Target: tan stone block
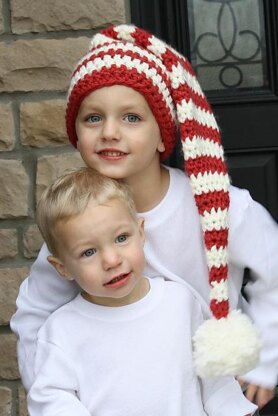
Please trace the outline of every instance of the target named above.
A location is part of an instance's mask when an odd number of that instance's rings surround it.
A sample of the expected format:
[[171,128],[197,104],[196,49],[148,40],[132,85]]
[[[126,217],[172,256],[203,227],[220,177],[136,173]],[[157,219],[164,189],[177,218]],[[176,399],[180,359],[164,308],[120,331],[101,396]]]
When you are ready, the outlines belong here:
[[16,311],[16,299],[18,295],[19,287],[22,282],[26,277],[29,273],[29,267],[21,267],[19,268],[0,268],[0,325],[8,325],[11,317]]
[[11,416],[12,408],[12,392],[9,388],[2,386],[0,388],[0,416]]
[[28,199],[29,179],[25,170],[21,162],[17,160],[4,160],[2,159],[0,163],[0,218],[5,218],[26,217],[28,213]]
[[0,42],[0,92],[29,91],[65,91],[68,87],[70,76],[75,65],[82,55],[88,50],[89,44],[89,39],[85,37],[79,37],[81,38],[53,39],[17,40],[11,43]]
[[19,412],[19,416],[28,416],[28,413],[26,401],[26,393],[23,387],[20,387],[18,391],[18,402]]
[[0,259],[4,259],[13,258],[17,255],[18,252],[17,247],[17,231],[14,229],[1,229],[0,232]]
[[15,145],[15,140],[14,125],[12,111],[11,106],[9,103],[8,105],[4,104],[0,104],[0,151],[9,151],[13,149]]
[[43,239],[38,228],[36,224],[29,226],[28,228],[24,234],[23,238],[24,252],[24,256],[27,258],[33,258],[37,257],[39,251],[43,243]]
[[36,196],[37,202],[45,188],[50,185],[55,179],[63,174],[66,170],[79,167],[84,166],[84,163],[80,155],[76,150],[72,152],[63,154],[55,156],[44,156],[38,159],[37,169],[36,190]]
[[4,33],[4,25],[3,16],[2,5],[2,1],[0,4],[0,34]]
[[37,32],[63,30],[93,29],[99,27],[112,23],[116,24],[125,22],[125,9],[124,0],[79,0],[77,5],[76,0],[70,0],[66,1],[60,0],[38,0],[34,1],[30,0],[10,0],[11,8],[11,21],[13,33]]
[[21,141],[23,145],[38,147],[43,147],[49,145],[53,146],[58,145],[69,144],[65,126],[65,100],[50,100],[48,101],[44,101],[37,103],[23,103],[20,107],[20,119]]
[[20,378],[19,374],[17,362],[16,341],[16,335],[9,333],[2,333],[0,336],[0,349],[1,353],[0,358],[0,380],[15,380]]

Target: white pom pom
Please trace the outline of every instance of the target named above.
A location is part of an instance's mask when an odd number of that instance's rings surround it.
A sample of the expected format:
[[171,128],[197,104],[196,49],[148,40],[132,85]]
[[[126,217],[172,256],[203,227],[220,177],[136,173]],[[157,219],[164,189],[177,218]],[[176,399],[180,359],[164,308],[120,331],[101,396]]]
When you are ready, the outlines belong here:
[[249,318],[238,310],[229,313],[228,317],[219,319],[213,318],[206,321],[199,327],[195,334],[193,339],[194,345],[194,356],[196,372],[200,377],[210,377],[228,375],[232,375],[237,376],[245,373],[255,367],[258,362],[261,344],[256,330]]

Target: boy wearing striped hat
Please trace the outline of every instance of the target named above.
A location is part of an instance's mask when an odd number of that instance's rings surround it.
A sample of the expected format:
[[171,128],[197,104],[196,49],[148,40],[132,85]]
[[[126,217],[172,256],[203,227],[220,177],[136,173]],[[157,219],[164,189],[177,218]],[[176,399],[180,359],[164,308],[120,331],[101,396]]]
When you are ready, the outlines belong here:
[[[228,376],[202,380],[195,375],[192,352],[192,337],[203,320],[198,294],[189,286],[157,277],[149,278],[144,276],[144,219],[137,216],[134,204],[125,184],[107,177],[87,167],[65,174],[44,192],[38,206],[37,216],[39,228],[52,255],[47,258],[64,279],[77,281],[81,291],[74,299],[53,313],[39,331],[34,371],[35,378],[28,395],[28,408],[30,416],[88,416],[92,415],[137,416],[147,415],[160,416],[242,416],[254,414],[256,406],[245,398],[236,379]],[[138,102],[137,111],[141,113],[141,108]]]
[[[210,107],[187,60],[159,39],[134,26],[122,25],[109,28],[94,36],[88,54],[80,60],[73,74],[68,95],[66,119],[69,139],[78,150],[87,165],[114,179],[122,179],[131,187],[137,211],[143,213],[146,220],[146,274],[150,276],[162,275],[171,280],[185,281],[192,285],[210,306],[212,317],[199,328],[195,337],[195,361],[197,373],[202,377],[232,374],[244,376],[244,380],[258,386],[262,386],[264,398],[259,405],[271,397],[273,388],[277,381],[277,349],[273,348],[273,329],[277,331],[277,280],[274,275],[278,238],[277,226],[263,209],[251,200],[247,193],[230,186],[218,127]],[[23,283],[18,300],[18,311],[12,321],[12,327],[22,340],[19,344],[19,356],[22,363],[26,349],[31,363],[35,350],[35,339],[37,331],[47,315],[73,297],[76,292],[75,286],[62,286],[46,264],[47,251],[44,246],[27,282]],[[249,319],[236,308],[244,302],[241,296],[243,273],[245,266],[253,270],[256,281],[248,286],[249,312],[260,330],[263,346],[260,366],[245,375],[256,364],[260,343]],[[161,164],[170,154],[178,136],[180,136],[185,163],[185,173]],[[36,309],[36,320],[31,324],[32,332],[27,335],[23,323],[24,317]],[[25,385],[29,386],[32,379],[31,367],[28,363],[21,371]],[[41,296],[34,301],[31,292],[39,287]],[[251,238],[255,223],[259,231],[258,238]],[[47,276],[42,282],[38,275],[41,269]],[[262,237],[261,233],[268,233],[272,238]],[[267,307],[271,314],[264,316]],[[262,292],[266,303],[261,302]]]

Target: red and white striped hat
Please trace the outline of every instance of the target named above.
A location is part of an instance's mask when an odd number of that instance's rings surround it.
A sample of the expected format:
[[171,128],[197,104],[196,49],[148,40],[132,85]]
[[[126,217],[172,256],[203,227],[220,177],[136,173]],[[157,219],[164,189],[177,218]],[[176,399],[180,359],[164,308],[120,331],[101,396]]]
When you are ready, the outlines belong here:
[[259,352],[259,345],[256,332],[248,318],[237,311],[229,312],[227,251],[228,233],[229,181],[219,129],[209,104],[196,78],[193,70],[187,59],[161,40],[143,30],[132,25],[121,25],[110,27],[93,36],[88,54],[80,60],[73,73],[68,94],[66,117],[67,132],[70,140],[75,147],[77,142],[75,123],[81,102],[89,93],[104,86],[123,85],[135,89],[145,97],[158,123],[166,150],[161,156],[163,160],[171,154],[177,137],[180,136],[185,163],[185,170],[189,178],[201,220],[211,289],[210,296],[210,307],[213,317],[201,326],[195,336],[195,358],[197,373],[202,376],[212,376],[228,374],[242,374],[256,365]]

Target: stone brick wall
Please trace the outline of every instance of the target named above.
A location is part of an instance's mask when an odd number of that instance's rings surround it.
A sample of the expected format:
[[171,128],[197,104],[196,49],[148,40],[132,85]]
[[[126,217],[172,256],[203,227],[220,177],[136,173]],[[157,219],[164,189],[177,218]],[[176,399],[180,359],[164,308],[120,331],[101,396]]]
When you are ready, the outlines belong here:
[[36,0],[0,0],[0,416],[27,416],[24,390],[20,381],[16,356],[16,340],[9,328],[9,320],[15,309],[15,302],[19,287],[26,275],[40,248],[42,241],[35,223],[36,202],[42,191],[51,181],[69,167],[82,165],[79,155],[68,143],[64,123],[65,95],[70,74],[78,58],[86,51],[93,32],[112,23],[122,23],[128,20],[128,0],[122,0]]

